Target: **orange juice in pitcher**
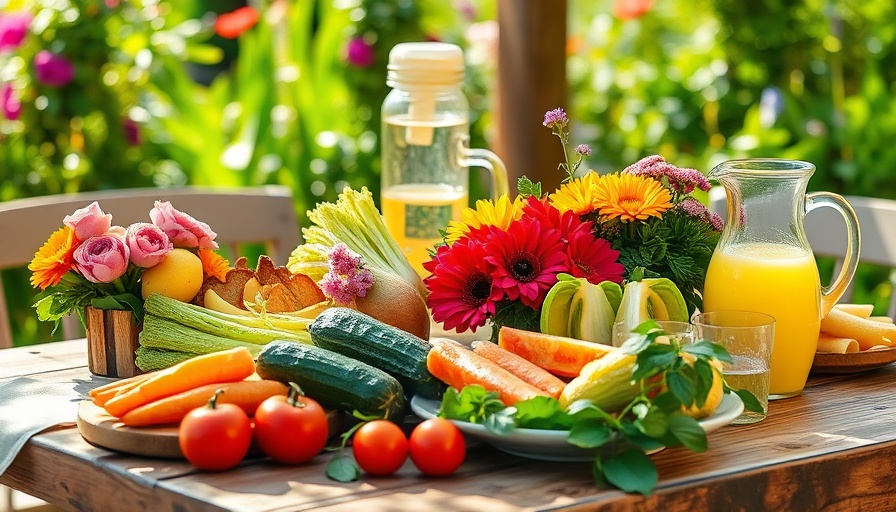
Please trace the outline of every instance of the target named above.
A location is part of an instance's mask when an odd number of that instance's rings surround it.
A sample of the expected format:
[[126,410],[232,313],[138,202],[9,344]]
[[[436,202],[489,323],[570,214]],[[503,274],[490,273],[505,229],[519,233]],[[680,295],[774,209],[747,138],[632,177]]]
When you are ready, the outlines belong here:
[[[806,382],[815,354],[821,319],[833,306],[848,286],[857,265],[860,244],[858,221],[851,207],[842,197],[827,192],[805,193],[808,181],[814,171],[814,166],[806,162],[770,159],[751,159],[725,162],[712,170],[708,178],[718,180],[724,185],[728,199],[727,221],[708,268],[703,293],[704,311],[743,310],[764,313],[775,317],[775,336],[771,360],[770,399],[786,398],[800,394]],[[841,213],[847,224],[848,244],[843,266],[835,282],[826,287],[821,285],[815,261],[803,228],[803,219],[808,212],[820,206],[833,207]]]

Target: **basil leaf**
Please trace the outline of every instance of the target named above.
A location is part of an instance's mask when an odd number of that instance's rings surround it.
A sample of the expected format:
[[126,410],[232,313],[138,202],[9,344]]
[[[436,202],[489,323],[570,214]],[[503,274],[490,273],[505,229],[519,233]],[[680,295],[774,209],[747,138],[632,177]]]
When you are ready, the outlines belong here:
[[667,414],[657,407],[651,407],[644,416],[634,421],[635,426],[645,435],[652,438],[658,438],[664,435],[667,430]]
[[620,453],[602,457],[601,469],[606,480],[625,492],[637,492],[646,496],[650,494],[658,482],[658,474],[655,466],[648,456],[639,449],[630,449]]
[[578,421],[573,424],[567,439],[569,443],[582,448],[594,448],[602,446],[610,439],[612,432],[610,428],[604,423],[600,421],[591,419],[587,419],[582,421]]
[[697,356],[703,356],[710,359],[714,358],[724,362],[731,362],[732,360],[730,355],[723,346],[706,340],[702,340],[695,343],[687,345],[683,347],[684,352]]
[[484,425],[487,430],[498,435],[508,435],[516,426],[512,408],[509,408],[489,415],[485,418]]
[[705,431],[695,419],[680,413],[676,413],[668,417],[668,421],[669,432],[685,446],[691,450],[697,452],[702,452],[707,450],[707,440]]
[[667,414],[681,410],[682,405],[681,401],[671,392],[665,391],[653,398],[652,403],[654,408],[658,408],[666,412]]
[[344,453],[340,452],[333,457],[326,466],[326,475],[331,479],[339,482],[346,483],[354,481],[358,479],[360,475],[360,469],[355,461]]
[[695,403],[698,407],[702,407],[705,403],[713,384],[714,378],[714,370],[710,363],[703,359],[699,359],[694,362],[694,369],[696,373],[695,390]]
[[692,375],[694,371],[690,366],[685,366],[676,371],[671,371],[666,373],[666,382],[669,389],[682,404],[686,406],[693,404],[696,387],[695,379]]
[[763,409],[762,405],[756,397],[749,391],[745,389],[738,390],[731,390],[740,397],[744,404],[745,409],[749,411],[754,412],[762,413]]
[[539,396],[515,403],[516,411],[516,423],[519,428],[527,428],[551,430],[568,430],[572,424],[570,416],[560,405],[559,401],[551,397]]
[[678,357],[678,352],[676,348],[670,345],[658,344],[651,344],[638,353],[637,362],[632,377],[633,380],[640,380],[671,367]]

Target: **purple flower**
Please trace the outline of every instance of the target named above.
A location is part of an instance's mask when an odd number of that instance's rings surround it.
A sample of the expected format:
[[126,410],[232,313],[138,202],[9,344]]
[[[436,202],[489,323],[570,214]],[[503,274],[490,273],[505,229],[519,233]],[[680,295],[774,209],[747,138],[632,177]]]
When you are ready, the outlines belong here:
[[581,144],[577,146],[576,147],[574,151],[578,154],[584,156],[589,156],[592,154],[592,150],[590,146],[586,144]]
[[375,54],[373,48],[360,37],[353,37],[348,43],[346,50],[346,61],[353,66],[361,68],[369,67],[375,63]]
[[0,112],[7,120],[16,120],[20,117],[21,111],[21,104],[15,94],[14,90],[10,84],[3,84],[0,87]]
[[568,118],[565,109],[560,108],[548,111],[544,116],[543,126],[551,128],[562,128],[567,126],[568,122]]
[[331,269],[321,279],[318,284],[325,296],[332,298],[338,304],[352,304],[357,297],[365,297],[368,289],[373,285],[374,279],[372,272],[364,266],[361,256],[354,253],[343,243],[337,243],[328,254],[328,262]]
[[19,47],[26,36],[32,18],[31,14],[24,12],[15,12],[0,16],[0,52],[14,50]]
[[669,163],[661,155],[653,155],[644,158],[624,169],[623,172],[628,174],[648,176],[660,181],[666,179],[674,192],[689,194],[696,188],[705,191],[709,190],[710,184],[703,174],[694,169],[680,168]]
[[47,86],[56,88],[65,86],[74,79],[75,70],[73,65],[66,59],[62,56],[43,49],[34,57],[34,67],[36,79],[42,84]]

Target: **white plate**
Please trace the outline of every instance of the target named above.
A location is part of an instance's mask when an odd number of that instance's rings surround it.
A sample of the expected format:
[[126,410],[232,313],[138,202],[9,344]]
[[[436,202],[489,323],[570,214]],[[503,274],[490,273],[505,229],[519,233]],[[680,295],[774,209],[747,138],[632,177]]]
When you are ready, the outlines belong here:
[[[481,440],[504,452],[527,458],[550,461],[592,461],[595,457],[595,449],[584,449],[567,442],[568,431],[518,428],[505,435],[501,435],[490,432],[483,425],[460,421],[452,420],[464,433]],[[743,403],[737,395],[729,393],[724,396],[722,401],[713,415],[698,421],[707,434],[729,424],[744,411]],[[414,396],[411,401],[411,407],[415,414],[424,419],[436,417],[441,401]]]

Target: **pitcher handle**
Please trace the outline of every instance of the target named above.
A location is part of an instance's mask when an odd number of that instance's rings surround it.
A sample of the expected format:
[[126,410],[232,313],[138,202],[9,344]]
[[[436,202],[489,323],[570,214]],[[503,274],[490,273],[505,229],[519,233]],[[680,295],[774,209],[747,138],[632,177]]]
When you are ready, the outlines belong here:
[[486,169],[490,172],[491,178],[491,195],[493,200],[497,200],[500,196],[505,195],[509,196],[509,188],[506,167],[500,158],[494,153],[488,150],[482,149],[472,149],[467,147],[462,143],[459,149],[459,164],[465,167],[481,167]]
[[821,288],[822,298],[822,315],[827,315],[844,293],[853,277],[857,267],[860,252],[861,240],[858,218],[849,203],[840,195],[828,192],[817,192],[807,194],[806,209],[807,213],[819,207],[831,207],[838,211],[844,219],[847,229],[847,241],[846,252],[840,272],[834,282],[829,286]]

